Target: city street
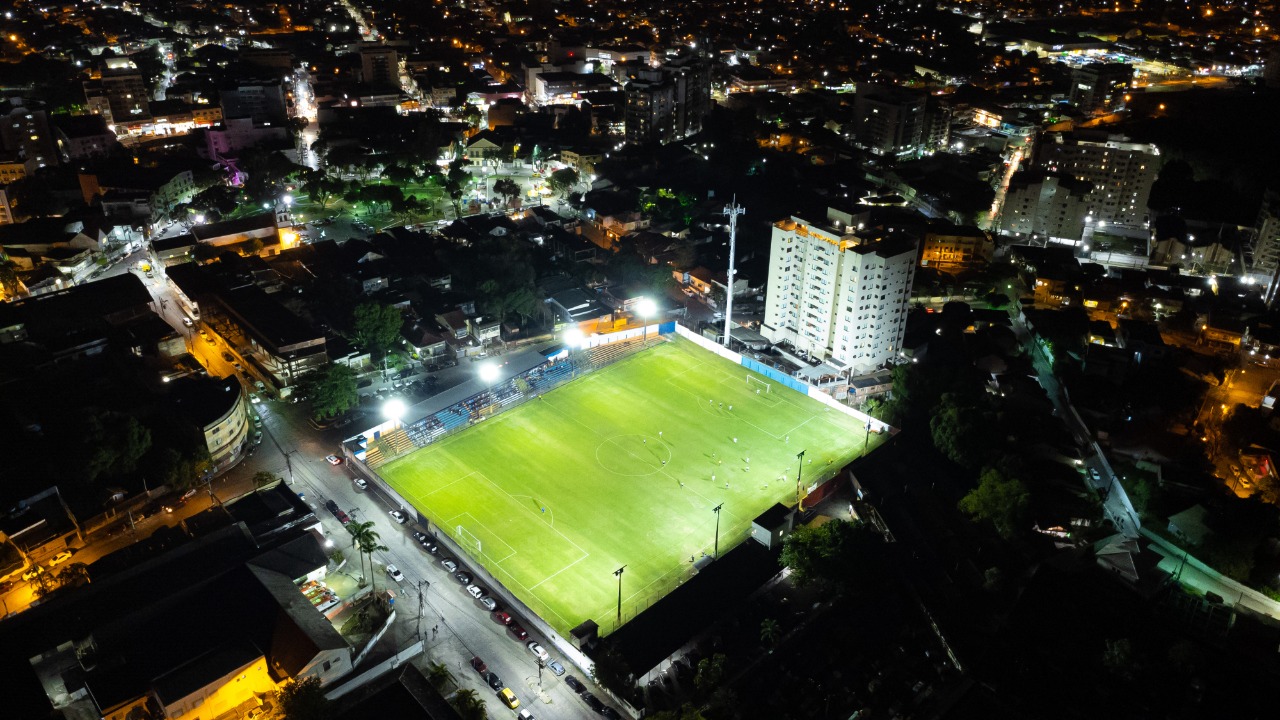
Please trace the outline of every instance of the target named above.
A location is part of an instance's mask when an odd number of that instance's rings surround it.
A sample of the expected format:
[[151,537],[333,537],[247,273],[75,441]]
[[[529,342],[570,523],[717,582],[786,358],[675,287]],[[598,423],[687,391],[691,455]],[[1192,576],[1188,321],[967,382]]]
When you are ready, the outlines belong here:
[[[1034,339],[1017,313],[1011,313],[1013,318],[1012,324],[1016,336],[1032,360],[1040,384],[1071,432],[1076,442],[1084,451],[1084,480],[1089,487],[1099,491],[1103,497],[1103,512],[1117,530],[1128,537],[1138,537],[1141,521],[1105,457],[1058,382],[1043,349],[1037,346]],[[1091,470],[1097,472],[1098,479],[1094,480]]]

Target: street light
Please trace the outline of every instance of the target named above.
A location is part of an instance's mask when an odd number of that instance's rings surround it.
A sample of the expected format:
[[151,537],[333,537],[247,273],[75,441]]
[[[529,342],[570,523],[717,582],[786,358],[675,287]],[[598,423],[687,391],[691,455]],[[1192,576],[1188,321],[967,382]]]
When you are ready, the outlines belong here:
[[617,619],[617,625],[621,626],[621,611],[622,575],[626,566],[624,565],[613,572],[618,579]]
[[390,420],[397,426],[407,410],[407,407],[403,400],[396,398],[391,398],[384,403],[381,408],[382,414],[386,419]]
[[713,508],[713,511],[716,515],[716,519],[715,542],[713,552],[713,559],[718,559],[718,536],[721,512],[724,503],[722,503]]
[[647,337],[648,319],[657,313],[657,307],[655,302],[648,298],[641,298],[637,304],[636,311],[645,320],[642,345],[647,342]]

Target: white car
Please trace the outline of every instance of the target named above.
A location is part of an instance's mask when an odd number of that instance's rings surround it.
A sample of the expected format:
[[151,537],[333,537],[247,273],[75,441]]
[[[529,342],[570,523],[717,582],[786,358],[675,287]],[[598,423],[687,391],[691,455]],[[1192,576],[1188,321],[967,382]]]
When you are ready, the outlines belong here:
[[466,590],[474,599],[479,599],[485,596],[486,594],[485,590],[481,587],[475,584],[467,586]]
[[404,514],[397,510],[392,510],[388,512],[392,518],[399,524],[404,524],[407,522],[407,518]]
[[54,567],[63,563],[71,559],[73,554],[71,551],[64,550],[60,552],[48,561],[49,567]]
[[404,577],[401,571],[393,564],[388,564],[386,567],[386,573],[389,577],[397,582],[403,582]]
[[1103,480],[1099,472],[1096,468],[1090,468],[1089,472],[1092,479],[1095,483],[1099,483]]
[[458,567],[456,563],[453,559],[449,558],[445,558],[440,561],[442,566],[451,573],[456,571]]
[[258,394],[255,392],[249,392],[249,398],[252,404],[260,404],[262,401]]
[[368,490],[368,484],[366,480],[362,478],[354,478],[353,481],[356,487],[362,490]]
[[549,659],[549,655],[542,646],[535,641],[530,641],[525,644],[527,648],[539,661],[544,662]]
[[338,465],[342,463],[342,459],[335,455],[331,454],[325,457],[327,462],[332,465]]
[[183,324],[188,327],[193,327],[193,321],[188,317],[183,317],[182,320]]
[[478,599],[481,606],[485,608],[486,610],[491,612],[497,610],[497,603],[492,597],[482,597]]

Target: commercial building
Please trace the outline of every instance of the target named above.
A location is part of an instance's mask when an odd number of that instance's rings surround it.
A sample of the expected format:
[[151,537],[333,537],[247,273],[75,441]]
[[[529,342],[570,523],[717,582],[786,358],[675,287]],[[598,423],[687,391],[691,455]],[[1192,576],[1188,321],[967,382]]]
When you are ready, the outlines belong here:
[[768,292],[761,333],[772,342],[788,344],[798,352],[816,360],[832,358],[853,368],[855,373],[867,373],[890,362],[901,348],[918,246],[916,238],[896,233],[874,238],[858,236],[859,216],[831,207],[823,221],[815,223],[795,216],[773,224],[769,269]]
[[396,50],[390,47],[377,45],[360,47],[362,82],[377,86],[398,87],[399,83],[398,54]]
[[1071,72],[1071,85],[1069,101],[1085,114],[1100,114],[1113,112],[1125,109],[1125,98],[1134,75],[1134,66],[1123,63],[1113,63],[1093,62],[1080,67],[1073,68]]
[[926,110],[927,96],[921,92],[889,86],[873,84],[859,85],[854,104],[853,140],[856,145],[878,155],[900,158],[914,157],[922,151],[926,135]]
[[232,86],[222,88],[219,92],[223,119],[242,118],[249,118],[257,125],[277,124],[282,125],[286,123],[288,115],[284,89],[280,80],[242,81]]
[[710,68],[700,57],[690,55],[674,59],[659,68],[641,68],[626,86],[625,130],[627,142],[633,144],[666,144],[686,138],[701,131],[704,119],[710,108]]
[[169,383],[171,399],[178,410],[200,428],[214,467],[219,470],[235,464],[247,449],[252,431],[248,404],[238,379],[234,375],[224,378],[186,378]]
[[107,116],[108,123],[113,125],[145,120],[151,117],[147,87],[140,71],[131,59],[125,58],[111,58],[102,62],[92,78],[81,83],[91,113]]
[[91,582],[51,594],[42,603],[4,621],[0,640],[8,650],[2,662],[7,688],[6,717],[25,718],[59,715],[123,720],[140,717],[194,720],[198,718],[266,716],[273,694],[288,681],[314,677],[326,688],[353,671],[355,653],[326,610],[336,603],[316,517],[292,489],[282,484],[231,500],[183,523],[190,536],[175,528],[165,541],[163,554],[147,554],[135,546],[94,561],[86,570]]
[[1160,168],[1160,152],[1156,145],[1130,142],[1124,136],[1103,136],[1099,139],[1088,139],[1082,135],[1050,134],[1037,148],[1035,165],[1049,172],[1061,173],[1093,184],[1085,220],[1099,228],[1113,226],[1133,230],[1145,230],[1149,227],[1148,202],[1151,190]]
[[557,72],[542,72],[535,75],[530,89],[533,103],[539,105],[576,103],[586,95],[599,92],[608,92],[617,90],[617,84],[608,77],[593,73]]
[[21,98],[12,98],[0,105],[0,139],[6,158],[23,163],[27,174],[32,174],[44,167],[58,165],[62,159],[62,154],[58,146],[56,134],[52,131],[46,111],[25,106]]
[[994,242],[987,233],[974,226],[958,226],[946,224],[931,227],[923,236],[921,252],[920,265],[948,272],[954,272],[982,267],[992,260],[994,253]]

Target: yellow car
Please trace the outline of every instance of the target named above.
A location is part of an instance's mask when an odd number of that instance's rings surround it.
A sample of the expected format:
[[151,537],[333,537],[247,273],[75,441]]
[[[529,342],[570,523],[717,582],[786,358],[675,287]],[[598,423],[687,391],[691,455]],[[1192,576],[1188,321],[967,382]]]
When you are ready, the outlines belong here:
[[503,688],[498,694],[500,698],[509,708],[514,709],[519,708],[519,700],[509,688]]

